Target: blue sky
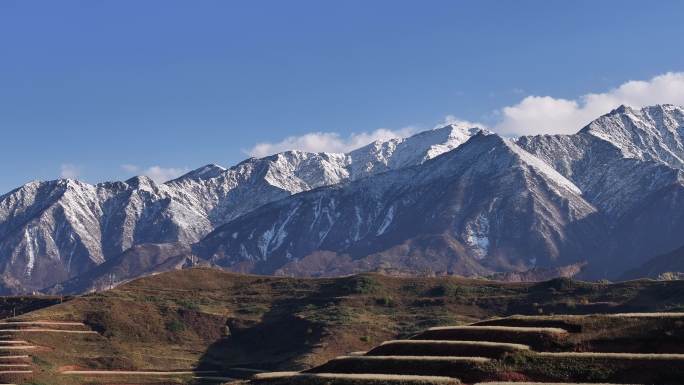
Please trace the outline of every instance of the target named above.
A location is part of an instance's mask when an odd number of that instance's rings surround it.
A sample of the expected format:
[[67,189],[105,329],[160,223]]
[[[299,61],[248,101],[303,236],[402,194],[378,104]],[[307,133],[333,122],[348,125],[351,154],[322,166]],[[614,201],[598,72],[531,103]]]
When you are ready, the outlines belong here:
[[[684,2],[676,1],[349,1],[152,1],[59,1],[1,0],[0,13],[0,191],[6,191],[30,180],[77,176],[90,182],[131,177],[136,172],[172,174],[211,162],[229,166],[245,158],[257,143],[271,143],[276,150],[281,140],[315,132],[347,144],[363,132],[371,136],[379,128],[413,130],[431,128],[449,115],[490,125],[507,134],[528,133],[524,127],[549,124],[563,132],[599,107],[586,108],[586,94],[599,93],[612,101],[622,100],[679,102],[678,83],[684,70],[684,51],[682,47]],[[536,111],[542,101],[553,116],[560,109],[573,117],[542,116],[530,124],[528,110]],[[546,96],[550,99],[524,99],[532,96]]]

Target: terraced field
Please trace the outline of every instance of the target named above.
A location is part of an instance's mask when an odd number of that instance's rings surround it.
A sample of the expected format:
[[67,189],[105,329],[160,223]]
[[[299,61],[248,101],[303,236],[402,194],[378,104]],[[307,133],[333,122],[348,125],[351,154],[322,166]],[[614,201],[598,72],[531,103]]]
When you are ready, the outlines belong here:
[[307,385],[414,384],[555,384],[607,383],[624,384],[684,384],[684,313],[631,313],[621,314],[534,316],[516,316],[486,320],[468,325],[430,328],[413,336],[409,339],[388,341],[368,351],[335,358],[319,366],[303,372],[264,373],[256,375],[251,382],[256,385],[281,385],[290,384]]
[[[83,368],[78,365],[63,365],[55,367],[55,363],[78,362],[73,356],[85,351],[94,354],[108,349],[109,342],[95,331],[82,322],[56,321],[43,321],[0,321],[0,384],[119,384],[132,382],[138,384],[159,384],[219,383],[231,379],[220,376],[216,372],[188,370],[184,371],[108,370]],[[92,363],[98,368],[97,361]]]
[[[493,381],[614,382],[631,367],[658,368],[668,358],[668,365],[678,365],[677,356],[650,358],[650,354],[684,354],[683,316],[684,281],[636,281],[612,284],[583,282],[561,279],[537,283],[508,283],[456,277],[390,277],[372,274],[336,278],[306,279],[242,275],[210,269],[186,269],[139,279],[109,291],[49,302],[32,303],[28,297],[20,300],[5,299],[9,310],[0,328],[2,359],[0,371],[32,371],[28,373],[3,373],[0,382],[37,385],[216,384],[231,378],[244,378],[263,371],[305,371],[306,375],[278,374],[267,380],[288,383],[346,384],[353,383],[444,383]],[[595,356],[566,354],[587,352],[636,354]],[[627,369],[611,372],[604,369],[613,363]],[[616,313],[611,315],[584,316],[588,313]],[[505,317],[511,314],[528,314],[524,316]],[[576,315],[548,316],[553,313]]]
[[89,334],[95,332],[85,330],[85,324],[74,322],[56,322],[42,321],[20,322],[2,321],[0,325],[0,381],[8,383],[22,383],[29,382],[40,369],[36,364],[37,352],[48,350],[43,346],[39,346],[26,340],[25,336],[43,333]]

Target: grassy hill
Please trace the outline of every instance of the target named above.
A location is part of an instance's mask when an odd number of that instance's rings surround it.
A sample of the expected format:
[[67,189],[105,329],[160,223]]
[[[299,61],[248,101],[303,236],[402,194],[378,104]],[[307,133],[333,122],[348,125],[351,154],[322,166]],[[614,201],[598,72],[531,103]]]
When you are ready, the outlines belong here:
[[29,378],[36,384],[98,383],[91,379],[57,374],[69,369],[184,370],[229,372],[232,367],[268,370],[302,370],[322,364],[337,356],[356,351],[366,351],[386,340],[406,338],[431,326],[466,324],[493,317],[512,315],[584,314],[600,312],[677,311],[684,309],[684,281],[634,281],[616,284],[579,282],[561,279],[538,283],[506,283],[450,277],[420,278],[399,278],[371,274],[327,279],[308,279],[241,275],[210,269],[199,268],[165,273],[136,280],[110,291],[86,295],[16,317],[20,321],[71,321],[84,323],[83,330],[97,333],[19,332],[20,337],[39,348],[30,354],[35,372]]

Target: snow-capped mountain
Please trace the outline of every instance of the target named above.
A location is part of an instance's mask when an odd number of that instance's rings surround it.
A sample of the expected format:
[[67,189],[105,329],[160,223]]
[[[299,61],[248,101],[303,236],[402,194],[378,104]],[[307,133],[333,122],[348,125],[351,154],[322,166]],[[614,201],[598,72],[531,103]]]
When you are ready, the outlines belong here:
[[348,154],[307,153],[298,151],[290,151],[259,159],[249,159],[229,169],[214,165],[206,165],[166,184],[157,184],[145,177],[136,177],[124,182],[111,182],[94,185],[68,179],[46,182],[32,182],[0,197],[0,285],[7,291],[20,291],[40,289],[79,275],[137,245],[149,243],[195,243],[216,227],[267,203],[307,190],[368,176],[386,170],[420,163],[456,147],[481,129],[455,125],[450,125],[406,138],[374,143]]
[[349,162],[349,173],[352,180],[386,171],[419,164],[454,149],[464,143],[471,137],[480,132],[490,134],[488,130],[478,127],[460,124],[452,124],[444,127],[419,133],[407,138],[397,138],[386,141],[377,141],[354,151],[350,152],[348,156]]
[[408,137],[373,143],[346,154],[289,151],[259,159],[252,158],[228,169],[209,164],[167,183],[157,184],[145,177],[93,185],[71,180],[29,183],[0,197],[0,269],[2,290],[7,293],[45,289],[74,292],[102,288],[144,274],[200,262],[238,271],[288,275],[332,275],[374,270],[405,274],[428,271],[487,276],[495,272],[562,271],[564,266],[583,266],[585,278],[616,277],[653,257],[684,246],[684,109],[669,104],[638,109],[621,107],[597,119],[573,135],[543,135],[506,139],[477,127],[451,125]]
[[[475,136],[463,145],[419,166],[401,168],[368,178],[296,195],[259,208],[220,227],[197,244],[195,250],[201,256],[229,269],[265,273],[309,275],[333,275],[389,267],[396,270],[410,271],[435,270],[465,274],[571,265],[588,261],[585,271],[587,277],[614,277],[622,271],[637,266],[649,257],[684,245],[684,188],[680,157],[684,137],[683,108],[666,105],[636,109],[621,107],[599,118],[574,135],[552,135],[525,137],[510,141],[495,136]],[[486,161],[489,156],[497,156],[498,161]]]
[[605,242],[609,249],[602,261],[594,261],[594,268],[597,274],[609,275],[618,266],[624,269],[636,267],[648,257],[668,252],[684,244],[684,165],[681,161],[684,150],[684,108],[669,105],[645,107],[639,110],[623,106],[599,118],[574,135],[548,135],[519,138],[517,143],[523,148],[551,165],[580,188],[585,199],[599,210],[605,219],[611,235]]
[[[275,272],[314,275],[346,274],[380,267],[386,259],[377,257],[395,248],[406,248],[394,261],[395,267],[430,269],[467,274],[573,263],[598,251],[604,228],[595,208],[583,199],[579,188],[552,168],[512,142],[495,135],[478,134],[458,148],[421,165],[398,169],[348,183],[314,190],[266,205],[220,227],[197,244],[195,251],[201,257],[229,269],[270,274]],[[424,256],[435,251],[421,243],[426,237],[439,238],[447,247],[439,252],[443,255],[432,259]],[[340,263],[331,263],[322,268],[320,251],[333,252]]]

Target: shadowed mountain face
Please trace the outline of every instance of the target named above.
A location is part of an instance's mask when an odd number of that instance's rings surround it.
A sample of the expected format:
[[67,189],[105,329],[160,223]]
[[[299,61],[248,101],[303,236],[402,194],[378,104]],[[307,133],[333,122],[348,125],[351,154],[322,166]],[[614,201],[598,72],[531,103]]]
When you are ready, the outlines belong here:
[[664,104],[637,110],[624,106],[598,118],[574,135],[549,135],[506,139],[474,127],[448,126],[404,138],[374,143],[346,154],[309,153],[291,151],[260,159],[249,159],[227,170],[212,164],[160,185],[145,177],[95,185],[69,180],[30,183],[0,197],[0,280],[5,293],[70,287],[69,292],[97,288],[109,280],[109,286],[142,274],[188,265],[188,261],[207,263],[237,271],[292,275],[333,275],[372,270],[402,274],[440,272],[474,275],[556,268],[585,262],[585,277],[615,277],[652,257],[684,246],[684,109]]
[[678,279],[684,279],[684,247],[681,247],[673,251],[651,258],[642,265],[625,273],[621,278],[624,279],[635,279],[645,277],[667,280]]

